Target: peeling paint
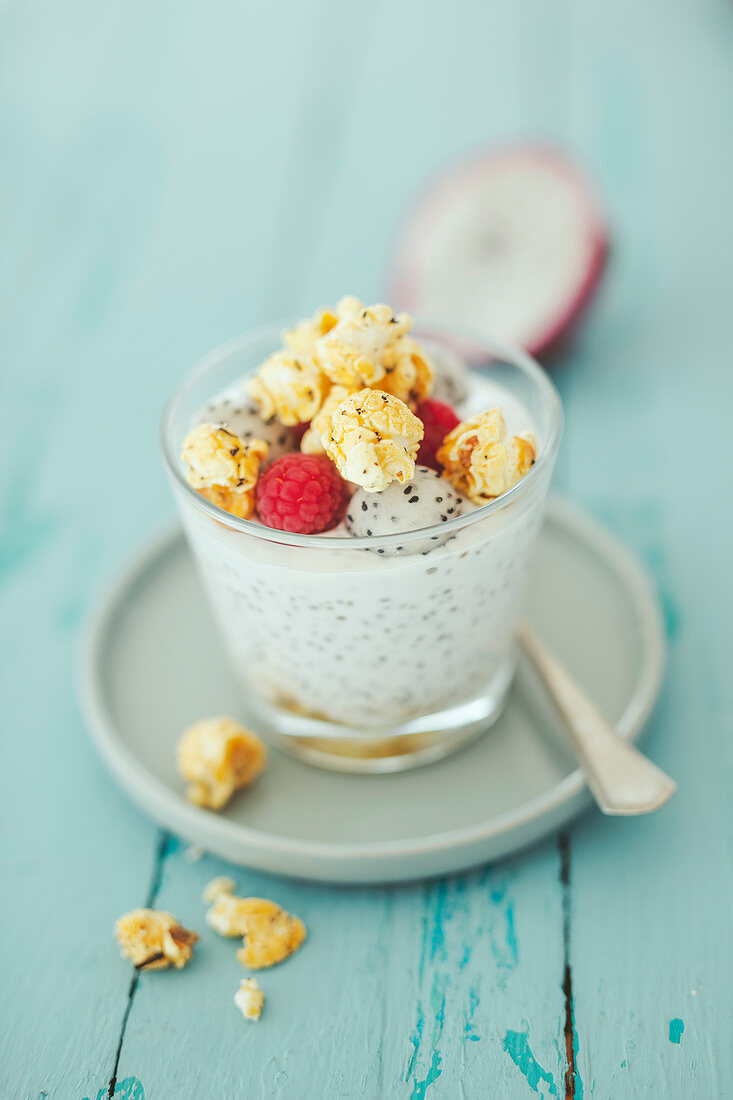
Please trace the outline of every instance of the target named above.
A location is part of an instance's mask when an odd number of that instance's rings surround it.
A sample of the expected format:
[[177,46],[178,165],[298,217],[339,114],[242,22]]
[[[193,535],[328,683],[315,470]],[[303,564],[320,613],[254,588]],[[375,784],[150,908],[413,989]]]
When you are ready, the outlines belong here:
[[[491,949],[498,969],[502,971],[511,971],[518,965],[519,951],[515,925],[514,904],[507,891],[506,883],[493,886],[489,893],[492,909],[490,924]],[[500,980],[503,987],[506,983],[506,974]]]
[[30,508],[26,499],[26,489],[22,478],[14,479],[10,476],[9,483],[11,487],[6,506],[6,514],[14,516],[14,522],[3,527],[3,534],[0,543],[0,583],[3,583],[19,570],[24,567],[42,550],[47,550],[51,539],[57,532],[61,524],[60,517],[43,513]]
[[413,1089],[410,1095],[410,1100],[424,1100],[428,1089],[438,1078],[442,1071],[441,1065],[442,1059],[437,1049],[433,1054],[431,1061],[430,1067],[426,1076],[422,1081],[415,1081],[413,1085]]
[[669,1039],[671,1043],[679,1045],[684,1031],[684,1021],[680,1018],[674,1018],[669,1021]]
[[[114,1091],[112,1095],[115,1100],[145,1100],[145,1095],[143,1086],[140,1080],[136,1077],[131,1076],[116,1083]],[[96,1100],[108,1100],[110,1095],[109,1090],[109,1086],[106,1085],[97,1092]],[[86,1096],[83,1100],[90,1100]],[[42,1096],[46,1096],[45,1092]]]
[[[426,1015],[423,996],[417,1003],[415,1024],[410,1040],[412,1050],[404,1077],[406,1082],[412,1081],[411,1100],[423,1100],[429,1088],[441,1076],[443,1069],[440,1047],[445,1023],[446,997],[451,984],[451,973],[438,965],[446,959],[445,928],[453,913],[454,905],[449,893],[449,883],[444,881],[426,889],[425,899],[426,909],[422,923],[422,942],[418,973],[421,984],[430,972],[429,964],[434,964],[430,993],[430,1032],[428,1045],[426,1027]],[[426,1051],[421,1050],[424,1034],[426,1039]],[[431,904],[428,913],[428,900]]]
[[532,1090],[542,1096],[558,1096],[553,1076],[538,1063],[533,1054],[529,1044],[528,1033],[508,1030],[504,1039],[503,1048],[526,1079]]
[[481,1037],[475,1031],[473,1023],[476,1011],[480,1001],[477,989],[473,986],[469,992],[469,1003],[464,1030],[464,1034],[466,1039],[474,1042],[479,1041]]

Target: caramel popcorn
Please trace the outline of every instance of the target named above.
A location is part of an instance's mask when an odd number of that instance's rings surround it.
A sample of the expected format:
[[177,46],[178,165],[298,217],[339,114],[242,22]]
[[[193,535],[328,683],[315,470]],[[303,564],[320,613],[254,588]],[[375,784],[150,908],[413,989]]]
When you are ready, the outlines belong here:
[[254,511],[254,489],[258,477],[260,464],[268,454],[269,446],[264,440],[252,439],[245,442],[225,427],[204,423],[194,428],[184,439],[182,447],[182,457],[188,468],[188,479],[191,485],[213,503],[234,515],[247,519]]
[[272,355],[263,363],[258,372],[249,382],[249,391],[263,419],[268,420],[274,416],[284,425],[291,426],[311,420],[321,406],[331,384],[313,357],[296,355],[289,351],[279,351]]
[[266,457],[269,447],[264,440],[255,439],[244,442],[225,427],[204,423],[195,428],[183,439],[182,456],[189,470],[189,481],[193,487],[200,490],[206,488],[225,488],[242,492],[252,489],[256,485],[260,462]]
[[260,738],[231,718],[219,717],[199,721],[184,732],[178,746],[177,755],[179,772],[189,783],[186,793],[187,798],[197,805],[214,810],[222,809],[235,791],[252,783],[264,770],[267,760],[266,748]]
[[386,372],[378,387],[398,398],[412,408],[431,395],[433,387],[434,369],[430,359],[426,356],[418,342],[413,337],[403,336],[385,356],[384,360]]
[[254,491],[241,492],[221,487],[210,487],[197,490],[201,495],[217,506],[233,515],[243,519],[249,519],[254,511],[255,506]]
[[361,486],[368,492],[383,491],[394,479],[402,483],[413,476],[417,451],[424,432],[423,424],[402,401],[382,391],[365,389],[352,394],[338,405],[332,414],[330,430],[322,436],[326,452],[345,479]]
[[243,947],[237,952],[237,957],[243,966],[252,969],[261,969],[270,967],[279,963],[295,952],[302,944],[306,936],[305,924],[298,918],[288,913],[278,905],[270,900],[258,898],[239,899],[248,905]]
[[166,968],[171,965],[179,969],[185,966],[191,958],[194,944],[199,938],[198,934],[181,926],[170,913],[148,909],[136,909],[118,918],[114,931],[123,955],[130,959],[137,970],[150,970]]
[[322,369],[332,382],[352,389],[377,384],[386,373],[385,357],[389,357],[397,341],[409,331],[412,319],[406,314],[395,315],[389,306],[378,304],[365,308],[359,300],[353,297],[346,297],[337,304],[338,323],[316,342],[315,355]]
[[505,421],[499,408],[494,408],[461,423],[446,436],[437,454],[438,461],[444,466],[444,475],[456,489],[465,494],[474,504],[481,505],[504,493],[520,480],[532,466],[536,457],[536,444],[531,432],[508,438]]
[[217,891],[205,918],[208,925],[219,934],[226,937],[244,937],[244,944],[237,954],[243,965],[252,969],[266,968],[280,962],[297,950],[307,936],[305,926],[300,919],[289,914],[276,903],[267,899],[252,897],[245,898],[234,895],[230,886],[231,880],[213,880],[206,889],[205,897],[211,897],[212,891]]
[[241,980],[238,990],[234,993],[234,1003],[246,1019],[257,1021],[261,1015],[264,1003],[264,994],[255,979],[250,978]]
[[338,405],[353,391],[341,385],[334,385],[329,392],[321,408],[312,419],[309,427],[304,434],[301,441],[301,452],[308,454],[325,454],[325,449],[322,436],[330,429],[331,416]]
[[313,357],[314,355],[317,341],[331,330],[337,323],[338,317],[334,311],[327,307],[320,310],[311,318],[300,322],[294,329],[287,331],[284,335],[283,340],[286,347],[297,356]]

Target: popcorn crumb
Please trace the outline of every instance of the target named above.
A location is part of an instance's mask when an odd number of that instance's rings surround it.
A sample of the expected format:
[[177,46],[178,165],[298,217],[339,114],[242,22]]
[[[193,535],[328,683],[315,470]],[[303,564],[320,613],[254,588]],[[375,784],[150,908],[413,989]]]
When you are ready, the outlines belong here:
[[400,339],[384,357],[386,372],[378,387],[401,400],[414,410],[419,403],[430,397],[433,389],[434,369],[430,360],[415,339],[405,336]]
[[300,947],[306,936],[305,926],[300,919],[288,913],[275,902],[257,897],[238,897],[227,890],[218,893],[206,915],[206,923],[220,935],[228,937],[242,936],[244,940],[243,947],[236,954],[242,964],[251,969],[259,969],[269,967],[281,962]]
[[447,435],[437,453],[437,458],[444,468],[444,475],[456,489],[465,494],[475,504],[480,505],[494,499],[509,489],[521,479],[532,466],[536,458],[536,444],[531,432],[508,438],[505,421],[499,408],[493,408],[461,423]]
[[364,389],[352,394],[338,405],[331,416],[330,428],[322,437],[326,452],[346,480],[356,483],[369,492],[380,492],[395,480],[403,483],[414,475],[415,459],[424,430],[423,425],[403,402],[390,394],[376,389]]
[[263,363],[258,372],[249,382],[249,391],[262,417],[267,420],[274,415],[283,425],[292,426],[311,420],[321,406],[330,386],[330,382],[314,359],[308,356],[298,356],[288,351],[279,351],[272,355]]
[[208,904],[214,903],[220,895],[228,895],[232,894],[235,888],[235,883],[232,878],[225,876],[219,876],[211,880],[206,886],[202,895],[202,900]]
[[268,454],[269,446],[264,440],[254,439],[244,441],[226,428],[208,423],[203,423],[194,428],[184,439],[182,447],[182,457],[188,468],[188,479],[191,485],[214,504],[241,518],[248,518],[254,509],[254,489],[258,477],[260,464]]
[[190,783],[185,793],[188,799],[201,807],[216,810],[221,809],[229,800],[235,791],[252,783],[263,771],[267,762],[266,748],[260,738],[232,718],[223,716],[199,721],[186,730],[179,741],[177,756],[179,773]]
[[184,850],[184,858],[189,863],[194,863],[200,861],[205,854],[205,849],[199,845],[192,845]]
[[386,375],[385,358],[393,352],[395,344],[409,331],[412,321],[407,314],[395,315],[389,306],[381,304],[365,307],[357,298],[349,296],[339,302],[336,309],[338,323],[316,342],[315,356],[322,369],[332,382],[351,389],[373,385]]
[[238,1007],[244,1018],[256,1021],[260,1019],[264,1003],[264,994],[255,979],[249,978],[241,981],[238,989],[234,995],[234,1003]]
[[171,965],[178,969],[183,967],[191,960],[194,944],[199,938],[197,933],[183,927],[170,913],[148,909],[136,909],[119,918],[115,925],[114,931],[123,955],[130,959],[137,970],[150,970],[166,968]]

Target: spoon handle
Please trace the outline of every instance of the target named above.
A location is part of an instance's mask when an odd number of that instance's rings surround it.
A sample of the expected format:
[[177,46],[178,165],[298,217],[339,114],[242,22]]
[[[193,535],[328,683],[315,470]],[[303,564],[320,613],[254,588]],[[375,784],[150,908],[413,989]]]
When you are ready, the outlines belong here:
[[638,750],[619,735],[564,667],[527,624],[522,622],[517,631],[518,640],[537,671],[565,724],[574,752],[599,807],[605,814],[622,815],[638,815],[653,812],[666,803],[676,791],[676,783]]

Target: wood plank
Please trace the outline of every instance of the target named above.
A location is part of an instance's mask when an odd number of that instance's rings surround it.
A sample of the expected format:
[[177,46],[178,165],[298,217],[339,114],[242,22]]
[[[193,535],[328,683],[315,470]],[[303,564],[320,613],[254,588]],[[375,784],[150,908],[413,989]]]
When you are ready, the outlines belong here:
[[143,975],[128,1025],[120,1065],[120,1078],[137,1077],[152,1097],[175,1088],[182,1095],[258,1095],[296,1100],[316,1089],[324,1096],[420,1097],[425,1095],[482,1097],[489,1081],[500,1095],[531,1096],[541,1083],[546,1093],[562,1094],[564,1068],[561,915],[556,844],[550,841],[523,858],[457,878],[410,887],[347,889],[303,885],[234,869],[240,892],[273,898],[305,919],[310,936],[298,954],[279,967],[257,975],[267,998],[264,1015],[256,1026],[242,1020],[231,1000],[243,972],[235,958],[236,941],[225,941],[203,925],[200,894],[209,878],[232,869],[210,857],[190,865],[181,849],[174,849],[166,860],[158,903],[203,930],[194,965],[181,973]]
[[[667,620],[669,667],[664,693],[649,730],[647,749],[681,783],[678,795],[657,817],[607,822],[593,814],[573,830],[571,847],[572,901],[570,950],[581,1077],[597,1095],[725,1096],[733,1064],[730,1041],[733,964],[729,947],[732,886],[729,796],[733,756],[728,729],[733,700],[728,673],[730,639],[723,635],[720,600],[727,602],[732,527],[729,508],[719,508],[719,494],[730,497],[727,449],[728,423],[733,394],[727,326],[733,270],[729,197],[733,158],[729,137],[733,87],[729,58],[733,27],[713,4],[682,3],[668,10],[662,31],[658,6],[625,4],[577,14],[577,104],[595,76],[595,97],[576,123],[594,149],[594,161],[611,200],[616,244],[604,296],[586,338],[560,379],[568,417],[564,465],[574,497],[588,505],[645,559],[659,586]],[[696,438],[705,450],[703,466],[692,459]]]
[[[103,304],[98,295],[81,301],[99,277],[99,207],[76,141],[74,98],[87,92],[93,75],[80,69],[60,83],[67,93],[55,94],[54,66],[61,66],[68,35],[50,12],[45,35],[36,9],[6,6],[1,15],[0,167],[5,209],[0,267],[2,343],[0,379],[4,425],[1,441],[0,621],[9,628],[0,665],[4,759],[1,810],[5,877],[2,952],[6,1003],[0,1046],[0,1092],[4,1096],[68,1095],[76,1100],[107,1085],[128,995],[129,975],[110,955],[110,926],[121,908],[145,897],[152,871],[156,834],[106,779],[87,741],[76,703],[74,687],[79,625],[93,585],[144,529],[133,516],[115,521],[109,476],[82,446],[83,465],[72,464],[64,441],[87,437],[88,425],[98,419],[93,386],[99,363],[82,378],[81,361],[94,339],[94,323]],[[115,20],[111,14],[92,21],[102,52],[114,42]],[[109,502],[109,525],[94,513],[93,496]],[[113,226],[109,251],[126,250]]]
[[[3,1033],[0,1078],[2,1095],[96,1096],[110,1081],[130,984],[129,967],[118,959],[110,928],[118,913],[147,900],[158,834],[119,795],[91,751],[73,697],[78,628],[92,592],[171,508],[157,454],[157,420],[165,395],[195,354],[257,319],[254,295],[242,282],[242,271],[258,286],[256,257],[265,257],[278,214],[268,177],[283,178],[289,128],[297,114],[288,81],[268,90],[268,101],[277,114],[282,143],[272,148],[266,131],[255,163],[246,136],[262,113],[257,96],[230,103],[211,126],[186,67],[173,86],[164,82],[158,60],[188,26],[189,42],[202,38],[201,14],[176,7],[102,10],[80,2],[70,14],[41,3],[3,11],[0,142],[14,155],[1,157],[5,200],[19,214],[5,227],[0,272],[3,302],[3,358],[14,370],[2,373],[3,409],[14,409],[0,441],[3,457],[2,617],[18,634],[0,669],[4,729],[24,732],[8,741],[5,775],[27,777],[39,808],[29,821],[27,783],[13,783],[3,804],[6,868],[38,901],[15,909],[5,926],[8,988],[24,991],[20,1004],[13,1006],[13,1033]],[[224,12],[218,38],[227,45],[226,72],[249,66],[253,91],[267,84],[267,60],[255,40],[228,41]],[[26,438],[42,432],[44,456],[29,468]],[[307,66],[295,36],[287,63]],[[126,478],[117,478],[120,439],[125,446]],[[100,463],[97,446],[107,433],[109,460]],[[227,258],[226,274],[212,280],[221,254]],[[201,203],[215,181],[219,201]],[[279,23],[273,11],[268,32],[274,41]],[[246,217],[253,203],[260,216]]]

